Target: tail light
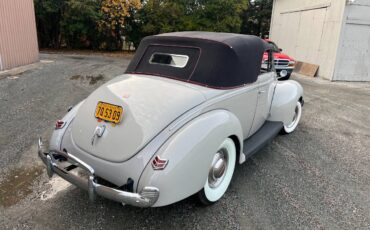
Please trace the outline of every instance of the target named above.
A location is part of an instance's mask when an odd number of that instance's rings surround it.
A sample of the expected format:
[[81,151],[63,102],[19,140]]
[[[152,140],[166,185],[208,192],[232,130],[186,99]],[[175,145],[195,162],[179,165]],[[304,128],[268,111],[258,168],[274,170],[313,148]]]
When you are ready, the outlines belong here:
[[162,159],[158,156],[156,156],[152,162],[152,166],[154,170],[162,170],[167,166],[168,162],[168,160],[164,159]]
[[57,120],[55,124],[55,129],[62,129],[65,125],[67,123],[61,120]]

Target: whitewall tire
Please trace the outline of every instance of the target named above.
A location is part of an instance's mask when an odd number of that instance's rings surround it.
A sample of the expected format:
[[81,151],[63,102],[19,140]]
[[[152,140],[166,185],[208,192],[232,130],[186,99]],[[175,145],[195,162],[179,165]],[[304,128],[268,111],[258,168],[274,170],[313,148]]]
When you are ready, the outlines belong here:
[[236,147],[234,141],[230,138],[226,138],[223,142],[218,149],[218,150],[214,155],[209,171],[206,182],[202,190],[198,194],[200,200],[203,204],[208,205],[212,204],[218,201],[225,193],[231,181],[234,172],[236,161]]
[[292,133],[296,128],[297,127],[299,122],[301,118],[302,112],[302,106],[301,102],[298,101],[296,104],[295,110],[294,111],[294,115],[292,120],[289,124],[285,125],[284,126],[282,131],[286,134]]

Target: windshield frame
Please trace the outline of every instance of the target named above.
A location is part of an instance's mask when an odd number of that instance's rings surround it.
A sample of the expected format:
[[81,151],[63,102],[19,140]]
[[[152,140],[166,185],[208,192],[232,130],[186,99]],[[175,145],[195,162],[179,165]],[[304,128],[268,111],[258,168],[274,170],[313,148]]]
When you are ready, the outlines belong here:
[[281,52],[279,48],[274,42],[270,41],[267,42],[272,46],[272,49],[271,50],[276,53],[280,53]]

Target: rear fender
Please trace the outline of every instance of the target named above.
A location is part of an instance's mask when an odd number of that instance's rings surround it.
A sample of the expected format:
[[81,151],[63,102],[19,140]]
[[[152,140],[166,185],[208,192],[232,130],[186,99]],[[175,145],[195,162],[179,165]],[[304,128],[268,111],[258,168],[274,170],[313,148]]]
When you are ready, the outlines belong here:
[[66,122],[65,123],[64,127],[60,129],[55,129],[52,134],[51,138],[49,142],[49,149],[52,150],[61,150],[60,147],[62,139],[67,128],[71,123],[73,119],[76,115],[78,110],[85,100],[83,100],[76,105],[63,117],[62,121]]
[[303,96],[303,89],[301,85],[297,82],[292,80],[287,80],[289,81],[278,82],[276,86],[274,96],[273,98],[269,116],[267,120],[272,121],[282,121],[286,125],[292,121],[296,104]]
[[[194,194],[203,188],[207,180],[208,172],[214,155],[217,151],[219,146],[227,137],[234,136],[242,144],[242,129],[239,120],[231,112],[224,110],[214,110],[201,115],[196,118],[177,131],[158,151],[149,162],[144,171],[139,181],[138,192],[145,186],[152,186],[160,189],[160,195],[158,200],[153,206],[164,206],[181,200]],[[167,166],[162,170],[154,170],[151,164],[155,156],[168,160]],[[242,147],[236,149],[242,149]]]

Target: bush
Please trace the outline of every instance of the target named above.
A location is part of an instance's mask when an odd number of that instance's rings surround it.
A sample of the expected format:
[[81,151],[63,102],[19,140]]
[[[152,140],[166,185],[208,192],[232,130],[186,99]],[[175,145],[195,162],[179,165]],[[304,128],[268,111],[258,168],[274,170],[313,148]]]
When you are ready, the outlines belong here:
[[[241,32],[259,35],[265,34],[269,25],[269,19],[271,12],[272,0],[155,0],[35,0],[35,5],[38,36],[40,47],[44,48],[48,47],[55,48],[65,47],[70,48],[100,49],[109,50],[122,50],[123,44],[123,36],[137,48],[142,38],[149,35],[167,32],[196,30],[202,31],[232,32],[237,33]],[[248,5],[252,6],[249,10]]]

